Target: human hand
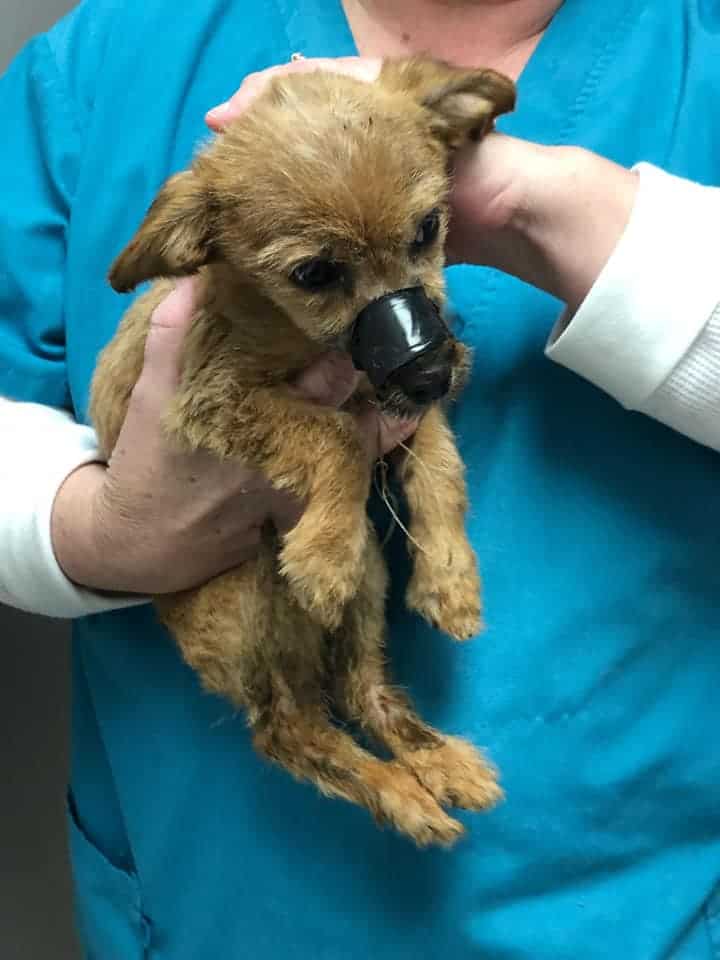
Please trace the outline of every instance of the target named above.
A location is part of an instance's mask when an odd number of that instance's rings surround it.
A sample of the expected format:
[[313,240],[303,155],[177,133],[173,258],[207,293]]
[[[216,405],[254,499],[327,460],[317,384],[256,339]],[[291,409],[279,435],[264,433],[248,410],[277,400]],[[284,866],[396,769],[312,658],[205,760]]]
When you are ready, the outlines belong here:
[[[554,295],[575,310],[586,296],[615,247],[627,223],[634,202],[638,179],[636,174],[589,151],[573,147],[549,147],[493,132],[459,152],[454,158],[451,221],[447,252],[448,263],[464,262],[496,267]],[[231,99],[206,114],[208,125],[217,132],[241,114],[275,74],[324,70],[345,73],[371,83],[379,76],[382,60],[349,57],[334,59],[301,59],[249,75]]]
[[[108,467],[94,463],[78,468],[65,480],[56,497],[52,515],[52,541],[58,562],[70,580],[92,589],[146,595],[168,593],[196,586],[250,558],[258,548],[263,524],[269,517],[282,533],[294,526],[302,512],[302,505],[287,494],[275,490],[261,474],[241,464],[222,462],[205,452],[181,453],[170,448],[161,428],[161,419],[178,384],[181,346],[193,312],[194,279],[179,280],[174,290],[154,312],[148,337],[143,369],[130,401],[127,415]],[[295,389],[306,400],[340,407],[354,390],[358,376],[347,356],[328,353],[301,375]],[[369,407],[358,418],[371,462],[385,454],[413,432],[415,424],[408,421],[387,421]]]
[[548,147],[493,132],[481,141],[461,151],[455,161],[451,200],[452,214],[448,245],[448,261],[488,265],[514,275],[564,301],[574,312],[592,287],[624,231],[634,203],[638,180],[637,174],[587,150],[574,147]]
[[370,83],[378,77],[382,64],[381,59],[353,57],[331,58],[312,58],[306,59],[301,57],[288,63],[278,65],[247,75],[238,89],[229,100],[209,110],[205,118],[209,127],[216,132],[220,132],[229,123],[238,118],[274,76],[292,73],[312,72],[319,70],[345,74]]

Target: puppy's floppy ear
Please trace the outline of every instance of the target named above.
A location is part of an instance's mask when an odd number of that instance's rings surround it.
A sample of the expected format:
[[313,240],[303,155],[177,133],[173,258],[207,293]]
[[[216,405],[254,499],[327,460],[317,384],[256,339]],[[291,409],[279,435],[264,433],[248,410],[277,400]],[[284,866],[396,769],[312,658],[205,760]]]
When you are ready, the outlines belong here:
[[173,175],[161,188],[133,239],[115,261],[109,273],[110,284],[117,292],[127,292],[145,280],[163,276],[176,276],[192,274],[214,258],[213,243],[213,220],[211,199],[195,173],[190,170]]
[[380,81],[396,90],[410,95],[430,112],[431,133],[453,150],[468,140],[481,138],[491,127],[496,117],[513,109],[515,105],[516,90],[513,81],[494,70],[457,68],[443,62],[421,57],[403,59],[384,63],[380,76]]

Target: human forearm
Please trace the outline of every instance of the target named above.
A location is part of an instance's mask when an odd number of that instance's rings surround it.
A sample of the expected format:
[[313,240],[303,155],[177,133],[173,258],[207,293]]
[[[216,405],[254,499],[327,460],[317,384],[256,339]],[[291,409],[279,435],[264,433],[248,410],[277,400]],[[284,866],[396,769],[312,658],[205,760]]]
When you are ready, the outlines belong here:
[[496,134],[467,154],[459,167],[453,199],[455,214],[450,250],[452,259],[492,265],[551,293],[568,305],[549,336],[548,356],[594,383],[628,408],[645,413],[705,445],[720,449],[720,288],[715,239],[720,216],[720,190],[672,176],[644,163],[630,171],[582,149],[543,147]]
[[[71,579],[58,561],[52,541],[51,519],[57,495],[68,477],[104,471],[96,462],[98,455],[93,430],[76,423],[65,411],[32,403],[15,403],[0,398],[0,434],[3,446],[3,459],[0,474],[0,601],[32,613],[65,618],[78,617],[139,602],[133,598],[113,597],[82,588]],[[87,514],[88,500],[77,498],[77,509]]]

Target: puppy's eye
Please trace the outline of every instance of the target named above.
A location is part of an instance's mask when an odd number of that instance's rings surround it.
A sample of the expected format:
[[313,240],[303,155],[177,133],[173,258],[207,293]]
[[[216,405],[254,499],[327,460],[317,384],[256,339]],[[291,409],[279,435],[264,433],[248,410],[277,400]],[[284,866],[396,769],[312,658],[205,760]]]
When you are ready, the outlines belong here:
[[440,214],[438,210],[434,210],[425,216],[419,225],[414,239],[411,246],[414,251],[418,251],[431,245],[437,238],[440,225]]
[[334,284],[341,278],[343,271],[342,265],[334,260],[320,258],[313,258],[297,266],[291,274],[291,280],[301,288],[312,291],[319,290]]

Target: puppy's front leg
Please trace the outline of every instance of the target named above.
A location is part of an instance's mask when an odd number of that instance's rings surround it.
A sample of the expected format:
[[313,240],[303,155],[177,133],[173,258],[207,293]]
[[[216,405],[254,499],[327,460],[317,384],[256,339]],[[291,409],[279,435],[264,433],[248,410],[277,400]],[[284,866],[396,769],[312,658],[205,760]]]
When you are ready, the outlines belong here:
[[458,640],[468,640],[482,629],[480,590],[480,582],[475,555],[467,539],[465,528],[467,497],[463,465],[445,416],[439,407],[432,407],[422,419],[400,472],[411,516],[409,548],[414,557],[414,568],[406,598],[407,606],[421,615],[430,623]]
[[302,401],[282,386],[241,391],[228,379],[228,388],[198,389],[198,385],[180,393],[168,419],[168,430],[191,448],[203,448],[225,460],[239,459],[262,470],[276,488],[288,490],[305,503],[304,513],[297,525],[285,536],[280,555],[280,567],[296,600],[315,620],[330,630],[339,625],[346,602],[355,594],[359,582],[366,537],[365,507],[370,484],[370,464],[354,418],[349,414]]

